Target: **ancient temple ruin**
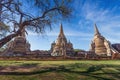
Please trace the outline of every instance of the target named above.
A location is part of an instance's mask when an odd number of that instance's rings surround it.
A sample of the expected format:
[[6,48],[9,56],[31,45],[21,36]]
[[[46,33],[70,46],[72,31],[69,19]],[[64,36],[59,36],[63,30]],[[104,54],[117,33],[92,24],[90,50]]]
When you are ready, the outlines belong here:
[[20,35],[19,35],[12,40],[13,41],[8,42],[7,47],[8,48],[4,51],[3,56],[5,55],[6,56],[23,56],[29,53],[30,53],[31,49],[30,51],[30,45],[28,41],[26,39],[25,33],[25,29],[23,29],[23,30]]
[[90,51],[91,51],[100,56],[111,56],[115,53],[118,53],[118,51],[114,49],[111,45],[111,44],[106,38],[101,35],[95,23],[94,29],[95,27],[95,32],[94,37],[91,43]]
[[73,46],[71,42],[70,41],[68,42],[65,35],[64,34],[63,28],[61,23],[60,29],[60,32],[56,41],[57,42],[54,41],[51,45],[51,55],[54,56],[68,56],[72,55],[74,51],[73,50]]
[[120,59],[120,47],[119,49],[120,44],[116,44],[112,45],[106,38],[102,36],[97,27],[95,23],[94,29],[95,27],[95,32],[94,37],[91,43],[90,51],[83,51],[75,52],[73,46],[73,44],[69,41],[67,39],[64,33],[63,27],[61,23],[60,28],[60,32],[56,41],[54,41],[51,45],[51,49],[49,50],[37,50],[31,51],[30,49],[30,45],[28,41],[26,39],[25,33],[25,29],[23,29],[23,30],[20,35],[19,35],[9,42],[8,42],[6,46],[7,46],[6,50],[1,53],[0,55],[0,59],[5,59],[3,58],[11,59],[9,58],[25,59],[42,60],[47,60],[47,59],[49,60],[64,59],[62,58],[67,59]]

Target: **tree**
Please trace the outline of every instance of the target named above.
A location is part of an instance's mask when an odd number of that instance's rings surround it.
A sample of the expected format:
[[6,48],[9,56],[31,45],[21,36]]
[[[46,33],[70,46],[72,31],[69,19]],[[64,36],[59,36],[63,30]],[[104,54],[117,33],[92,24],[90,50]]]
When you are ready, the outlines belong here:
[[[6,25],[6,24],[4,24],[4,22],[2,20],[4,20],[6,15],[7,16],[6,13],[4,13],[5,12],[5,9],[3,10],[3,6],[2,5],[3,4],[2,2],[3,2],[3,0],[0,0],[0,36],[1,38],[5,36],[7,32],[9,31],[9,26]],[[4,5],[6,4],[8,4],[8,3],[5,3]],[[8,7],[8,5],[5,6]],[[11,3],[10,1],[9,3]],[[10,0],[11,1],[11,0]]]
[[8,42],[13,38],[19,35],[21,35],[21,33],[24,28],[28,28],[28,29],[33,31],[37,33],[44,33],[46,28],[47,28],[47,27],[51,29],[51,24],[57,20],[61,19],[62,18],[68,18],[71,13],[71,5],[70,5],[72,1],[70,0],[0,0],[0,22],[4,24],[8,24],[9,26],[9,31],[10,29],[9,35],[5,36],[5,37],[0,39],[0,47],[1,47]]
[[0,36],[1,38],[4,37],[9,30],[9,26],[5,25],[4,23],[0,22]]

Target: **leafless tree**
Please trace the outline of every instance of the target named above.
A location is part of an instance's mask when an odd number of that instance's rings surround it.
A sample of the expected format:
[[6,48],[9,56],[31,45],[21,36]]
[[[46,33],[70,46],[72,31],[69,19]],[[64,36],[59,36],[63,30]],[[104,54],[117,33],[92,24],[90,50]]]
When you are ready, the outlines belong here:
[[37,33],[44,33],[46,28],[47,28],[47,27],[51,29],[51,24],[55,22],[55,21],[60,19],[62,18],[66,19],[69,18],[70,15],[72,11],[71,2],[73,1],[69,0],[0,0],[0,21],[2,24],[9,25],[10,33],[10,34],[5,36],[5,37],[0,39],[0,47],[1,47],[15,37],[19,35],[21,35],[21,30],[22,32],[23,28],[28,28],[28,29]]

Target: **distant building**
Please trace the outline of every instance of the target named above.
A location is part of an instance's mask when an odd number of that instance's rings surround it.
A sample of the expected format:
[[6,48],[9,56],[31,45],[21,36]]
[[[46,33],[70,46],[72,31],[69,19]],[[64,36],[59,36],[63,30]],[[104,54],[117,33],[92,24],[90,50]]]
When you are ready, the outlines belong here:
[[37,58],[42,57],[50,57],[51,56],[49,51],[43,50],[34,50],[33,52],[32,50],[30,54],[27,54],[32,57],[31,55],[32,55]]
[[57,42],[54,41],[51,45],[51,56],[70,56],[74,53],[73,48],[73,46],[71,42],[70,41],[68,42],[64,34],[63,28],[61,23],[60,30],[60,32],[56,41]]
[[120,54],[120,43],[115,43],[117,44],[112,44],[112,47],[118,51]]

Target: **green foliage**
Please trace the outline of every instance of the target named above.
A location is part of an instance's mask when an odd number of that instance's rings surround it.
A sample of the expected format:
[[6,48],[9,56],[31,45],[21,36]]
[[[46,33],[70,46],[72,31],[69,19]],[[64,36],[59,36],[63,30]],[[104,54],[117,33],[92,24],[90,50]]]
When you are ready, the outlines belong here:
[[80,49],[74,49],[75,52],[79,52],[84,51],[86,50]]
[[2,37],[6,35],[6,33],[10,31],[10,30],[9,26],[8,26],[2,22],[0,22],[0,37]]

